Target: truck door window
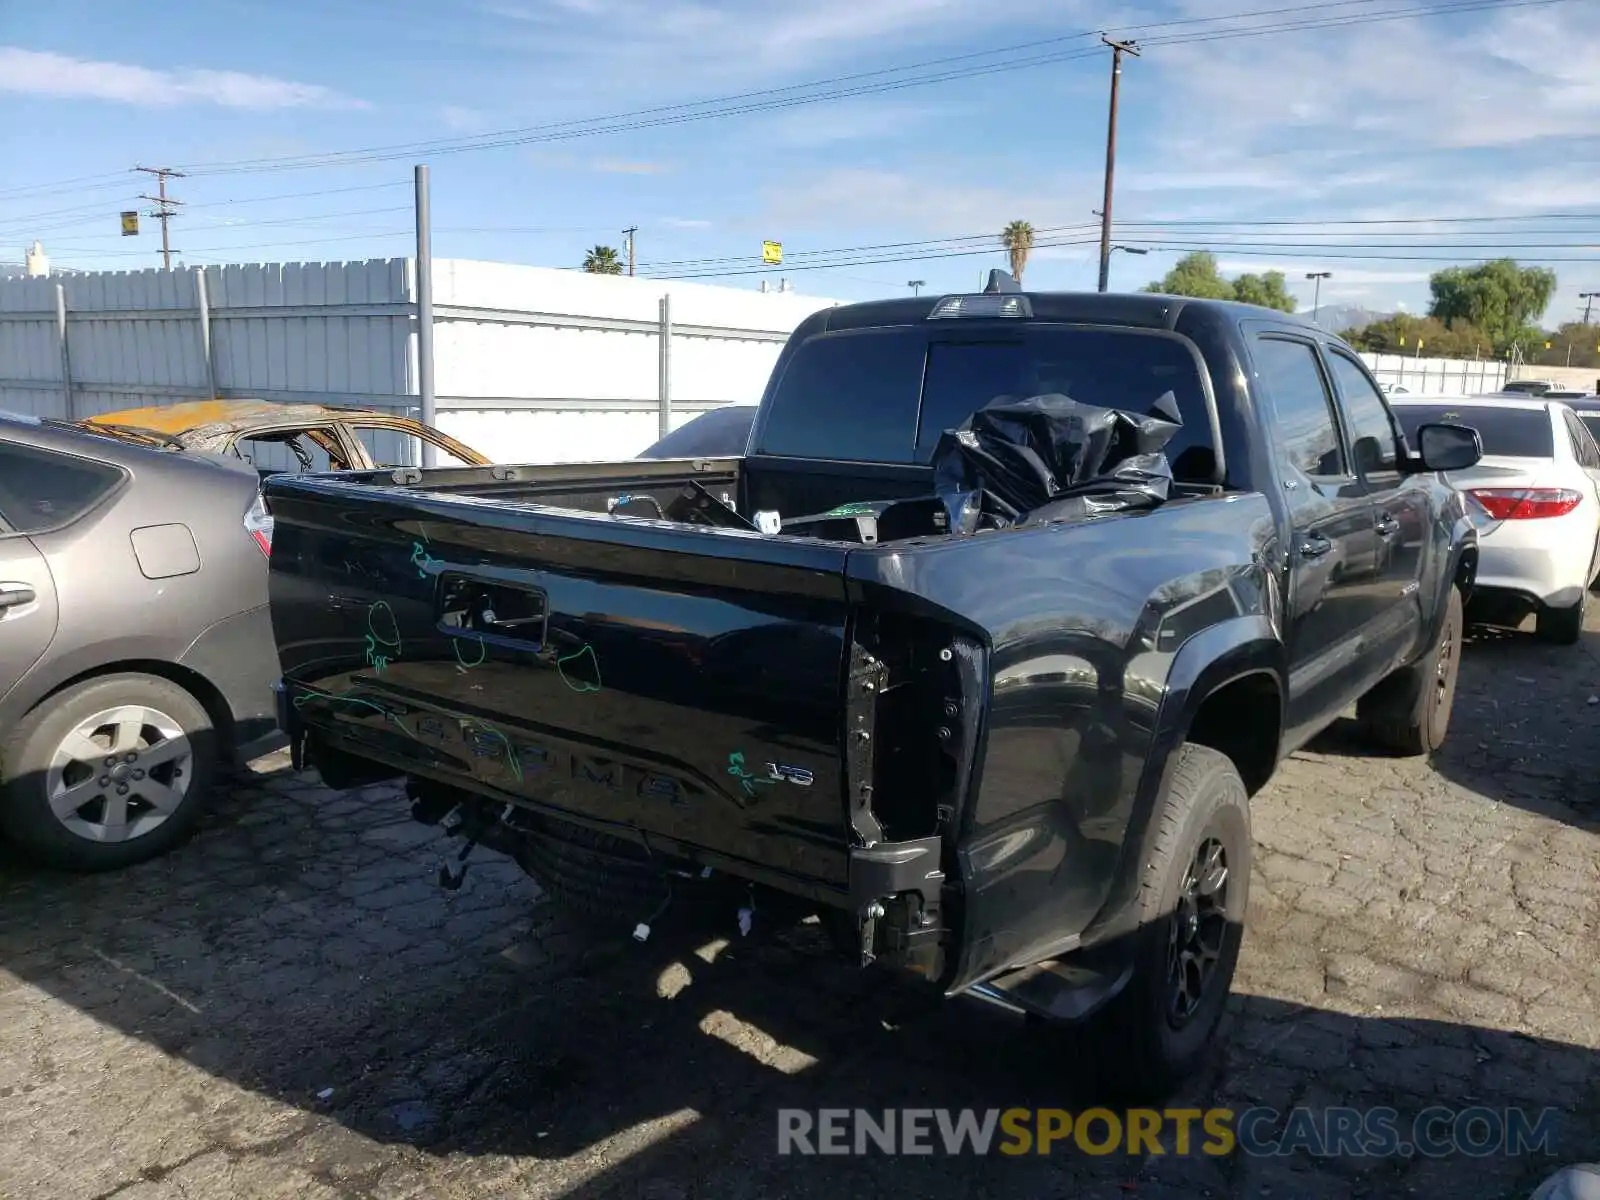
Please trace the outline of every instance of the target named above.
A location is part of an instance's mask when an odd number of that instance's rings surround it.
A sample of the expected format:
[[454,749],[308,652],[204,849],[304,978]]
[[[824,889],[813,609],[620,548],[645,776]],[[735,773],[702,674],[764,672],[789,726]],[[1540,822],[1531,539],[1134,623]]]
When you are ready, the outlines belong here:
[[1357,363],[1347,355],[1336,350],[1330,350],[1327,357],[1341,394],[1350,428],[1352,451],[1357,467],[1366,475],[1397,471],[1398,463],[1398,433],[1390,413],[1380,394]]
[[900,463],[913,461],[926,340],[920,329],[893,327],[859,331],[841,331],[812,338],[795,350],[773,394],[756,452],[781,456]]
[[1288,466],[1309,477],[1335,477],[1349,474],[1332,400],[1313,346],[1307,342],[1263,335],[1254,341],[1253,358],[1273,418],[1269,423],[1274,441]]

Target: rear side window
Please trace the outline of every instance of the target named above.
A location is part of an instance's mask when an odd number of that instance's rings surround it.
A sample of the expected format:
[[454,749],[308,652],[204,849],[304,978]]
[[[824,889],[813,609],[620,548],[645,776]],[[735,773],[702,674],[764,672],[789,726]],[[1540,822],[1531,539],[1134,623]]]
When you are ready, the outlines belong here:
[[1554,456],[1553,432],[1549,415],[1545,410],[1482,405],[1400,404],[1393,409],[1405,432],[1409,445],[1416,446],[1419,426],[1431,423],[1457,424],[1474,428],[1479,432],[1485,456],[1549,459]]
[[1067,327],[1042,323],[1021,329],[967,331],[903,327],[818,337],[797,350],[775,391],[757,452],[766,454],[928,464],[943,432],[962,425],[973,413],[997,399],[1059,393],[1086,404],[1145,414],[1169,391],[1176,401],[1184,425],[1167,448],[1178,478],[1209,482],[1214,468],[1210,415],[1202,372],[1186,341],[1142,331]]
[[1257,371],[1266,388],[1268,403],[1272,412],[1271,431],[1275,443],[1288,464],[1308,477],[1347,475],[1347,467],[1329,392],[1312,344],[1286,338],[1264,337],[1257,339],[1252,350]]
[[1582,412],[1578,414],[1580,419],[1587,428],[1594,439],[1600,443],[1600,411],[1593,412]]
[[68,455],[0,442],[0,517],[13,531],[24,534],[40,532],[62,526],[82,515],[117,485],[123,475],[115,467]]
[[1187,344],[1175,338],[1137,331],[1038,325],[1008,339],[935,341],[929,347],[916,445],[918,461],[929,462],[942,433],[963,423],[976,411],[999,397],[1021,398],[1054,392],[1085,404],[1146,415],[1165,394],[1172,393],[1184,424],[1166,448],[1179,479],[1209,480],[1213,464],[1210,422],[1202,375]]
[[912,461],[925,343],[919,330],[893,328],[825,334],[805,342],[791,358],[775,392],[758,451],[772,455],[902,463]]

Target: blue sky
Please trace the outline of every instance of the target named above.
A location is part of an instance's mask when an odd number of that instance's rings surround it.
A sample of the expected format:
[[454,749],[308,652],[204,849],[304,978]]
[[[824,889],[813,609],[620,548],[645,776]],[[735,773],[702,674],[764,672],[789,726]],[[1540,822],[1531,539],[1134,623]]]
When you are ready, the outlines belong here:
[[[117,236],[116,217],[150,181],[126,172],[137,163],[196,167],[172,192],[190,203],[173,236],[186,261],[308,261],[407,254],[411,160],[299,170],[204,174],[205,164],[450,138],[741,93],[1095,30],[1272,9],[1270,0],[1149,0],[1135,5],[1069,0],[815,0],[784,6],[747,0],[468,0],[444,6],[413,0],[173,0],[155,7],[86,0],[0,1],[0,149],[11,168],[1,181],[0,259],[37,237],[60,265],[127,268],[155,263],[155,223],[136,239]],[[1548,325],[1578,314],[1577,292],[1600,289],[1600,2],[1577,0],[1432,16],[1426,9],[1455,0],[1354,0],[1318,18],[1416,10],[1405,20],[1245,38],[1152,45],[1125,69],[1117,178],[1118,241],[1142,241],[1151,254],[1113,257],[1113,285],[1135,286],[1161,274],[1177,255],[1161,246],[1212,246],[1229,270],[1283,268],[1309,308],[1307,270],[1332,270],[1323,301],[1425,308],[1427,274],[1446,262],[1491,256],[1484,243],[1578,243],[1508,253],[1551,262],[1562,282]],[[1033,68],[717,120],[467,153],[431,154],[436,255],[567,266],[635,224],[642,270],[692,272],[685,260],[754,256],[767,237],[795,252],[982,235],[1020,217],[1059,240],[1091,239],[1103,170],[1108,58],[1102,53]],[[911,278],[936,291],[966,288],[1003,257],[995,253],[788,273],[796,290],[849,300],[903,290]],[[1043,246],[1026,272],[1033,288],[1093,288],[1095,245]],[[1259,17],[1147,30],[1144,37],[1245,28],[1287,19]],[[1245,222],[1391,219],[1406,225],[1278,226]],[[1486,216],[1496,221],[1433,224],[1435,218]],[[1552,212],[1594,213],[1570,220],[1527,219]],[[755,275],[708,281],[756,287]]]

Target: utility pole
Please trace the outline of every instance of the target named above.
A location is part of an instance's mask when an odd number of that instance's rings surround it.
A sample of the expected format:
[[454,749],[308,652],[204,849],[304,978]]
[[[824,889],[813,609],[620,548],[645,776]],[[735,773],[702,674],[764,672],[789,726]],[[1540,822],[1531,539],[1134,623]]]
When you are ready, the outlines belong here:
[[1591,291],[1587,292],[1579,293],[1579,298],[1585,300],[1584,325],[1589,326],[1590,322],[1593,300],[1600,296],[1600,291]]
[[626,239],[627,261],[627,272],[630,277],[635,275],[635,236],[638,230],[638,226],[631,226],[621,231]]
[[1314,281],[1314,303],[1312,319],[1313,324],[1317,323],[1317,318],[1320,307],[1320,284],[1323,279],[1330,278],[1332,273],[1328,271],[1310,272],[1306,274],[1306,278]]
[[920,288],[925,285],[925,281],[919,279],[907,281],[907,286],[912,289],[914,296],[920,295]]
[[1113,50],[1113,66],[1111,83],[1103,199],[1098,291],[1104,294],[1108,289],[1110,252],[1111,247],[1112,206],[1119,90],[1123,54],[1128,53],[1137,57],[1140,53],[1134,41],[1119,42],[1108,38],[1102,32],[1101,41]]
[[178,214],[173,205],[181,206],[182,202],[167,196],[166,189],[167,178],[183,178],[185,173],[169,168],[149,168],[138,166],[135,171],[155,176],[158,182],[158,195],[141,194],[140,198],[156,203],[156,210],[148,214],[160,221],[162,232],[162,247],[163,269],[171,270],[171,251],[169,233],[169,220]]

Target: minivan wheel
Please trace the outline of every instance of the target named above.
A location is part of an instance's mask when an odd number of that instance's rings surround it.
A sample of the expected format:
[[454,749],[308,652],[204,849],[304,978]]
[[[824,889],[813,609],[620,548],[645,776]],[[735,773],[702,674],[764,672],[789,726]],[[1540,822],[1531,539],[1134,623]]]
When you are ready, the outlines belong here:
[[6,740],[0,760],[0,829],[42,862],[67,870],[89,872],[125,867],[163,854],[187,838],[207,803],[216,771],[217,743],[212,721],[205,709],[185,688],[160,677],[129,673],[88,680],[49,697],[25,717]]

